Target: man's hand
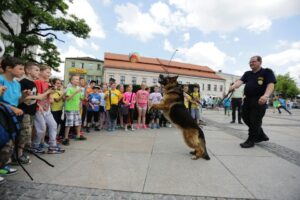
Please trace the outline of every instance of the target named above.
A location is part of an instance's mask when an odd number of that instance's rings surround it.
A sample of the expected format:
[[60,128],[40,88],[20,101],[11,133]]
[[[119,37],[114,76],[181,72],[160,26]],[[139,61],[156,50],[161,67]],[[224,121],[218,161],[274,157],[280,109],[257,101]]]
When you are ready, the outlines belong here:
[[18,116],[19,116],[23,115],[23,111],[20,109],[15,107],[11,107],[12,111]]
[[262,105],[266,104],[266,103],[268,99],[268,97],[266,96],[261,96],[259,100],[258,101],[259,104]]
[[229,93],[234,91],[235,89],[235,88],[234,85],[230,86],[228,93],[229,91]]

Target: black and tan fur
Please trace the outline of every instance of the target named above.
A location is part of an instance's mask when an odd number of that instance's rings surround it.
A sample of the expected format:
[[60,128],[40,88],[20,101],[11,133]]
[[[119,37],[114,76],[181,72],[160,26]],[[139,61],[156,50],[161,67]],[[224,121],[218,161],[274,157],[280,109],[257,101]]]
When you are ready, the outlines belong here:
[[160,75],[158,82],[163,85],[165,90],[163,100],[160,104],[156,104],[151,107],[155,109],[159,109],[163,111],[165,117],[177,127],[181,129],[182,131],[185,143],[191,148],[194,149],[192,158],[195,160],[201,157],[207,160],[211,159],[210,158],[207,152],[205,139],[203,131],[193,119],[184,104],[184,100],[182,87],[178,84],[177,80],[178,76],[172,77]]

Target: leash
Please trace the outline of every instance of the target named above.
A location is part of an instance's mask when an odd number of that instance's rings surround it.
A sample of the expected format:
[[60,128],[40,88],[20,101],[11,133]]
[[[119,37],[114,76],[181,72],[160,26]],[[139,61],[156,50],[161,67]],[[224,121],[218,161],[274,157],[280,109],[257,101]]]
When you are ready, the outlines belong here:
[[160,65],[167,74],[169,77],[169,72],[168,71],[164,65],[164,63],[163,65],[159,58],[156,58],[157,62],[158,61]]
[[227,103],[228,99],[230,99],[233,94],[234,91],[229,91],[223,98],[221,101],[222,103],[225,99],[225,98],[229,97],[228,98],[226,101]]

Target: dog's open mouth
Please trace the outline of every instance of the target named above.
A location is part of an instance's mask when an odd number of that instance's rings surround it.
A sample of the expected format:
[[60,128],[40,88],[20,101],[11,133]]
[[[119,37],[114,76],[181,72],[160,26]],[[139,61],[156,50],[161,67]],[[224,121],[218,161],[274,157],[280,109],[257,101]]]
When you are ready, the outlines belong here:
[[158,79],[158,83],[160,83],[162,85],[166,85],[167,83],[167,79],[168,78],[164,77],[164,75],[160,74]]

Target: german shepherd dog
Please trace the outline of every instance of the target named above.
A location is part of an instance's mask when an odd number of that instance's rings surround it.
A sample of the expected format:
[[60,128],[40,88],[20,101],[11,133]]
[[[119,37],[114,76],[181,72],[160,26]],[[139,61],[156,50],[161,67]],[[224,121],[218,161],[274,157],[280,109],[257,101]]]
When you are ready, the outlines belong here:
[[189,153],[193,154],[192,159],[196,160],[201,157],[207,160],[210,160],[206,147],[205,137],[203,132],[196,122],[192,117],[187,108],[185,107],[184,102],[183,90],[182,87],[177,81],[178,76],[171,77],[160,74],[158,82],[165,87],[164,94],[162,102],[158,104],[153,105],[150,109],[158,109],[163,111],[165,117],[174,124],[174,125],[182,130],[183,135],[185,143],[191,148],[195,150]]

